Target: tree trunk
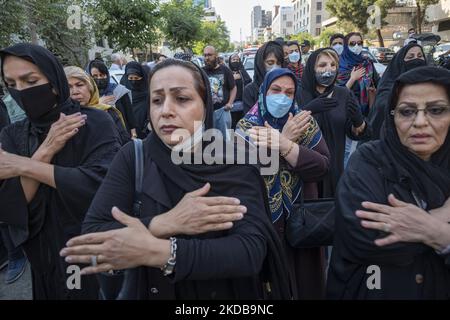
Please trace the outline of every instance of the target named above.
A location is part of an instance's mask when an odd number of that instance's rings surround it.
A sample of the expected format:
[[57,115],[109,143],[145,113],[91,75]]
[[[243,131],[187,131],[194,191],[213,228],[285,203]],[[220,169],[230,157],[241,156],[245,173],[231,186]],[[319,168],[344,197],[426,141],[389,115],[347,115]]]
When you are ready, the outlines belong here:
[[416,2],[417,6],[417,28],[418,34],[421,34],[422,32],[422,26],[421,7],[419,2]]
[[380,48],[381,47],[385,47],[384,42],[384,40],[381,33],[381,29],[377,29],[377,35]]

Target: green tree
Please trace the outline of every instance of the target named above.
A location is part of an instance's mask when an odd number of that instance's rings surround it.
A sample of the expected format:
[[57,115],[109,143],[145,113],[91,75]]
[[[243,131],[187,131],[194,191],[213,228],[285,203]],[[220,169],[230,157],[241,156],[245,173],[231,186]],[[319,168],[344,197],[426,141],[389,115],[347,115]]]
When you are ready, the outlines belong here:
[[393,7],[395,4],[395,0],[328,0],[326,7],[330,13],[338,18],[340,23],[349,23],[354,26],[355,29],[365,34],[369,31],[367,24],[371,19],[371,15],[368,11],[369,7],[374,5],[379,7],[380,11],[379,18],[381,23],[376,30],[380,46],[384,46],[384,42],[381,33],[381,27],[387,23],[383,20],[386,18],[388,9]]
[[161,9],[163,17],[162,31],[171,49],[181,48],[185,51],[189,51],[193,46],[201,37],[201,33],[203,9],[200,5],[194,5],[192,0],[171,0],[170,2],[163,4]]
[[439,4],[439,0],[416,0],[416,7],[417,5],[416,14],[416,27],[419,34],[423,33],[422,32],[422,26],[425,19],[426,11],[429,5]]
[[158,28],[161,22],[161,16],[159,4],[158,0],[98,0],[94,1],[84,0],[88,3],[89,9],[89,13],[95,23],[96,37],[100,39],[106,36],[112,44],[114,49],[132,53],[133,57],[136,57],[135,49],[145,50],[153,45],[157,44],[161,36]]
[[226,52],[230,50],[230,39],[229,32],[226,26],[224,21],[219,18],[216,22],[212,22],[204,21],[202,23],[201,35],[201,39],[195,43],[194,52],[197,54],[201,54],[205,46],[210,45],[215,47],[217,51],[222,52]]
[[[64,63],[84,66],[88,60],[88,50],[93,42],[90,26],[86,24],[82,14],[83,1],[57,0],[59,1],[47,0],[28,0],[23,2],[27,14],[28,28],[32,42],[36,42],[37,37],[42,40],[47,48],[62,59]],[[70,25],[69,21],[71,17],[70,6],[78,6],[80,9],[74,19],[78,20],[75,25]]]
[[324,30],[323,31],[320,35],[320,36],[314,38],[315,42],[321,47],[327,47],[330,45],[329,41],[331,36],[336,33],[338,33],[338,30],[335,28],[328,28]]
[[23,22],[26,18],[24,7],[20,2],[16,1],[4,0],[0,0],[0,6],[2,13],[2,20],[0,24],[0,48],[6,47],[12,45],[16,41],[25,40],[29,34],[27,33],[26,26]]
[[300,44],[304,42],[306,40],[310,41],[311,45],[311,47],[314,47],[316,45],[316,41],[310,33],[306,32],[302,32],[291,36],[289,40],[296,41]]
[[[86,25],[80,22],[79,28],[69,28],[68,23],[70,13],[69,6],[78,6],[81,8],[83,4],[83,0],[60,0],[56,1],[46,0],[34,0],[12,1],[7,0],[0,3],[2,10],[2,22],[0,25],[0,46],[4,47],[18,42],[29,41],[36,44],[41,40],[47,48],[62,59],[66,63],[74,64],[83,66],[87,61],[88,55],[87,51],[91,43],[90,33]],[[80,10],[80,21],[82,11]]]

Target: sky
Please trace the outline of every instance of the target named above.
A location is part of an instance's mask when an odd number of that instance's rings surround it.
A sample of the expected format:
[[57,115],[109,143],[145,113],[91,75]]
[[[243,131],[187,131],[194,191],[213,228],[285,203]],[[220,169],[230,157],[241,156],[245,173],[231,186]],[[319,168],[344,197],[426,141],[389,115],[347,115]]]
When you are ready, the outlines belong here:
[[292,0],[212,0],[211,2],[212,6],[216,8],[216,13],[224,20],[230,32],[231,41],[240,41],[240,30],[242,27],[242,41],[245,41],[246,36],[251,36],[251,11],[254,6],[261,5],[262,9],[272,11],[273,16],[273,9],[274,5],[292,5]]

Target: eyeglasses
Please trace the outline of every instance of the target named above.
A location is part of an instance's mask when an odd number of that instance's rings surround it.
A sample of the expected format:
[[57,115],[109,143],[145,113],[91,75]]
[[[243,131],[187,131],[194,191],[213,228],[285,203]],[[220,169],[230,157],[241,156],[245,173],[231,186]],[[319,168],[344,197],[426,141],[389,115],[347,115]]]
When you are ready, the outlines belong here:
[[431,106],[424,108],[420,109],[412,107],[401,107],[391,111],[391,115],[397,115],[400,120],[413,121],[417,116],[419,111],[423,111],[425,115],[428,119],[439,119],[443,117],[450,112],[450,106]]
[[363,42],[361,41],[357,41],[359,42],[351,41],[353,42],[349,42],[349,46],[352,46],[353,47],[357,45],[362,46],[363,44]]

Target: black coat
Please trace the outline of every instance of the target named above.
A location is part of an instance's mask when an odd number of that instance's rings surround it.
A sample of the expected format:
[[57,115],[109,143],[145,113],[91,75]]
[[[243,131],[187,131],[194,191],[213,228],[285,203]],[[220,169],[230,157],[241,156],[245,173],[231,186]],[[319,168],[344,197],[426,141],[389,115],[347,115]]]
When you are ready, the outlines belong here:
[[[265,211],[265,195],[258,186],[251,192],[252,196],[241,202],[249,210],[242,221],[237,222],[230,231],[212,232],[196,236],[177,236],[178,242],[176,271],[172,279],[163,276],[161,270],[154,268],[141,268],[141,285],[138,289],[140,299],[265,299],[259,275],[268,250],[265,236],[260,230],[260,220]],[[133,204],[135,161],[133,144],[130,143],[123,148],[115,158],[104,182],[97,193],[87,214],[83,227],[84,233],[104,231],[122,227],[111,215],[111,207],[116,206],[124,212],[131,213]],[[144,164],[142,222],[147,226],[153,217],[166,212],[173,208],[171,190],[167,190],[167,178],[150,156],[150,145],[151,141],[148,137],[144,142]],[[247,175],[238,177],[247,181],[259,181],[259,177],[252,170],[248,170]],[[238,195],[240,187],[239,180],[230,181],[229,191]]]
[[[445,257],[439,256],[431,247],[416,243],[399,243],[383,247],[376,246],[374,240],[387,236],[381,231],[365,229],[361,226],[361,220],[355,215],[355,211],[362,209],[361,202],[365,201],[386,204],[388,195],[392,193],[402,201],[417,205],[410,191],[411,186],[403,180],[397,178],[396,172],[389,174],[383,174],[375,159],[368,159],[363,155],[367,148],[374,148],[372,154],[383,158],[383,151],[378,140],[366,144],[358,148],[350,160],[346,171],[342,177],[337,190],[336,215],[336,229],[334,239],[334,245],[328,277],[328,298],[335,299],[450,299],[450,268],[445,263]],[[381,289],[368,290],[367,280],[373,274],[367,269],[373,265],[379,266],[381,271]]]
[[5,127],[10,124],[10,121],[6,106],[2,100],[0,98],[0,132]]
[[[31,265],[33,284],[33,299],[93,299],[97,297],[95,277],[82,277],[82,290],[68,290],[66,285],[68,264],[59,256],[59,252],[65,245],[68,240],[81,233],[81,223],[95,193],[108,169],[113,157],[120,147],[117,132],[111,119],[105,112],[89,108],[82,108],[81,113],[88,115],[87,122],[53,159],[56,190],[42,183],[36,195],[28,205],[23,192],[19,177],[0,181],[0,220],[8,224],[10,233],[15,245],[22,244]],[[28,120],[24,119],[5,128],[0,135],[0,141],[5,151],[27,157],[31,156],[28,144],[30,125]],[[64,110],[67,115],[81,110],[75,108],[71,112]]]

